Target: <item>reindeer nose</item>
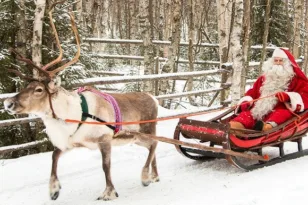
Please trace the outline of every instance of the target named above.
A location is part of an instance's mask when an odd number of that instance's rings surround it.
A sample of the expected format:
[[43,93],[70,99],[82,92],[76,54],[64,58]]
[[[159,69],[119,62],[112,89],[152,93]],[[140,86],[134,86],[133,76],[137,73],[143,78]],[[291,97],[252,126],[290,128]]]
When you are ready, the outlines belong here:
[[4,106],[6,110],[8,110],[14,107],[15,104],[12,100],[8,99],[4,101]]

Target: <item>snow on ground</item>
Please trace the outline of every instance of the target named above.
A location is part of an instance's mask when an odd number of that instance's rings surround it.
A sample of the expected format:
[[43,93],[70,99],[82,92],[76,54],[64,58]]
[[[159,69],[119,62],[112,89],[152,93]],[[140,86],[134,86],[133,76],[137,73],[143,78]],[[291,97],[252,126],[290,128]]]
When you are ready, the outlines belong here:
[[[73,150],[63,155],[59,162],[58,174],[62,187],[59,198],[55,201],[50,201],[48,187],[51,165],[51,152],[22,157],[18,159],[0,160],[0,205],[94,205],[98,204],[115,205],[184,205],[188,204],[233,205],[264,205],[268,204],[275,205],[306,204],[308,189],[308,156],[292,160],[272,166],[248,172],[243,171],[230,165],[223,159],[204,162],[194,161],[180,155],[172,145],[164,143],[158,143],[157,153],[158,170],[160,174],[160,182],[152,184],[146,188],[141,185],[141,169],[146,160],[147,150],[136,145],[127,145],[113,148],[112,155],[112,178],[116,189],[119,194],[119,198],[112,201],[96,201],[97,197],[102,193],[105,187],[104,174],[101,167],[101,156],[98,150],[92,151],[82,148]],[[172,138],[177,120],[158,122],[158,135]],[[296,147],[291,144],[286,147],[291,151]],[[198,116],[199,119],[206,119],[206,116]]]

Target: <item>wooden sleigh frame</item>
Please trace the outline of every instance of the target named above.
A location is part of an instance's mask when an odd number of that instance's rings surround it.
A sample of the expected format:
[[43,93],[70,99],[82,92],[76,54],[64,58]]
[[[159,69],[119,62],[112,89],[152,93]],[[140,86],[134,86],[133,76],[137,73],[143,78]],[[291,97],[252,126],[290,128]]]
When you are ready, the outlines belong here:
[[[291,159],[297,158],[308,154],[308,149],[303,149],[302,140],[308,130],[308,110],[300,114],[300,118],[295,117],[267,132],[244,129],[240,130],[230,129],[228,122],[234,115],[234,109],[231,109],[207,121],[202,121],[187,119],[180,119],[174,133],[174,141],[169,143],[175,144],[177,150],[186,157],[195,160],[203,160],[201,161],[211,160],[219,158],[225,158],[233,165],[244,170],[251,170],[275,164]],[[270,158],[266,155],[262,155],[265,147],[275,147],[279,148],[279,156]],[[293,142],[297,143],[297,151],[292,153],[285,154],[284,145],[285,142]],[[198,146],[192,145],[189,141],[197,142]],[[241,158],[249,158],[248,162],[240,159]]]

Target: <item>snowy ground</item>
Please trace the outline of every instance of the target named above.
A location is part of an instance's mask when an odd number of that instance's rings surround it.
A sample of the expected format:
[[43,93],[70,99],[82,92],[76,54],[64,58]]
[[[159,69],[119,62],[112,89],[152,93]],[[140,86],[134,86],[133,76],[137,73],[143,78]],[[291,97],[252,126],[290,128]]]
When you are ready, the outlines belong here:
[[[112,154],[112,176],[115,187],[119,195],[118,199],[111,201],[98,201],[94,200],[103,192],[105,185],[104,176],[101,166],[101,156],[99,151],[92,151],[82,148],[74,150],[62,156],[59,162],[58,173],[62,188],[59,198],[54,202],[49,199],[48,185],[51,166],[51,152],[45,153],[9,160],[0,160],[0,205],[88,205],[102,204],[115,205],[184,205],[188,204],[235,205],[264,205],[268,204],[275,205],[306,204],[308,189],[308,156],[292,160],[269,167],[247,172],[242,171],[228,164],[226,160],[216,160],[208,162],[199,162],[188,159],[180,155],[172,145],[159,143],[157,150],[157,159],[160,176],[160,182],[152,184],[146,188],[141,185],[141,169],[146,159],[147,153],[144,148],[133,145],[128,145],[120,147],[114,147]],[[158,135],[172,138],[177,120],[171,120],[158,123]],[[293,145],[288,145],[288,151],[295,149]]]

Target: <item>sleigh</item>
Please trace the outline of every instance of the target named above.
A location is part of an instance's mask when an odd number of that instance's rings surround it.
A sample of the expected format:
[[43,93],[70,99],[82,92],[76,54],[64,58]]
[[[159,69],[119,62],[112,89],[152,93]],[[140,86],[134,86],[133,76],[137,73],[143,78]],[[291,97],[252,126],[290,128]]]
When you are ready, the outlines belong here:
[[[251,170],[275,164],[291,159],[297,158],[308,154],[308,149],[303,149],[303,138],[308,130],[308,110],[282,124],[266,132],[246,129],[231,129],[228,123],[234,116],[234,109],[231,109],[208,121],[202,121],[187,119],[183,118],[179,120],[174,133],[174,140],[182,143],[174,143],[178,152],[188,158],[195,160],[210,160],[224,158],[230,163],[244,170]],[[294,143],[296,152],[287,153],[284,145],[287,143]],[[270,155],[267,154],[263,155],[266,151],[270,151]],[[194,142],[193,147],[191,142]]]

